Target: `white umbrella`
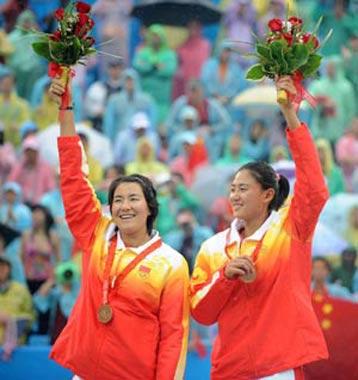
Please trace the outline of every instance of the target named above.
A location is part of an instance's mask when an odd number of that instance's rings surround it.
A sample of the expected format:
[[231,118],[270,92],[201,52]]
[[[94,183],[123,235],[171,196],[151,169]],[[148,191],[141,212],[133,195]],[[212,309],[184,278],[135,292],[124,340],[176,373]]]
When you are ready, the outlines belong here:
[[[89,127],[84,123],[78,123],[76,126],[76,131],[85,134],[88,138],[90,151],[94,158],[98,160],[101,165],[105,168],[113,164],[113,150],[109,139],[99,132]],[[58,166],[57,138],[59,135],[59,125],[55,124],[48,127],[37,135],[40,143],[40,153],[43,158],[53,166]]]
[[316,227],[313,238],[313,243],[312,248],[313,256],[335,256],[340,254],[343,249],[347,248],[349,244],[331,228],[319,222]]
[[191,191],[197,196],[200,201],[202,206],[207,210],[209,210],[213,203],[215,199],[219,197],[228,195],[228,190],[229,186],[228,182],[230,178],[238,169],[240,165],[238,163],[237,165],[223,166],[211,166],[211,165],[199,168],[196,174],[194,182],[191,187]]
[[239,93],[233,100],[233,105],[236,106],[266,105],[269,106],[277,106],[277,96],[276,87],[272,85],[268,85],[257,85],[249,88]]

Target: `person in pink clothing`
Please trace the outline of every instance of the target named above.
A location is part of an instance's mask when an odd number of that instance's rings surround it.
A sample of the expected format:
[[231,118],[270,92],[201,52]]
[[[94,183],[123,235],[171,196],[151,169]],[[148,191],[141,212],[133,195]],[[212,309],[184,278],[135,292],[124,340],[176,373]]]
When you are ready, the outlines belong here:
[[197,21],[193,20],[187,25],[188,33],[188,38],[177,50],[179,65],[179,69],[174,80],[173,97],[174,99],[184,94],[186,85],[190,79],[199,79],[202,67],[204,63],[209,57],[211,53],[211,46],[208,40],[202,36],[202,25]]
[[23,192],[23,201],[31,205],[34,204],[39,203],[42,197],[45,193],[54,189],[56,185],[55,177],[55,173],[49,164],[41,159],[39,155],[39,142],[35,136],[29,136],[23,141],[22,148],[22,156],[18,163],[14,165],[10,173],[8,180],[13,182],[17,182],[22,188]]
[[336,157],[338,162],[341,166],[345,177],[346,183],[346,187],[348,191],[353,191],[352,181],[354,172],[358,170],[358,117],[353,119],[350,130],[337,141],[336,148]]

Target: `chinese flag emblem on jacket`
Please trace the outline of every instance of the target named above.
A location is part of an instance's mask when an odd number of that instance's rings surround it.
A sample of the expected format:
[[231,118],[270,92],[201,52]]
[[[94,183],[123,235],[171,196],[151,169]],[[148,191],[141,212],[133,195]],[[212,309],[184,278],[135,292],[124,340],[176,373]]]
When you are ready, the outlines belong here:
[[340,299],[332,298],[327,295],[313,294],[312,299],[313,306],[324,334],[327,344],[330,356],[328,360],[324,360],[312,363],[312,364],[305,366],[305,380],[349,380],[358,379],[358,304]]

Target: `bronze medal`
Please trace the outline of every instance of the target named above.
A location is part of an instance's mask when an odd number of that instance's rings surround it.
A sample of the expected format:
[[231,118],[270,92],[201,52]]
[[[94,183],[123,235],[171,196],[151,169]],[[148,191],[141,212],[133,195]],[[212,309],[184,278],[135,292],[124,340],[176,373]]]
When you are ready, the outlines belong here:
[[112,320],[112,309],[110,305],[108,304],[102,304],[98,309],[97,316],[100,323],[106,324]]

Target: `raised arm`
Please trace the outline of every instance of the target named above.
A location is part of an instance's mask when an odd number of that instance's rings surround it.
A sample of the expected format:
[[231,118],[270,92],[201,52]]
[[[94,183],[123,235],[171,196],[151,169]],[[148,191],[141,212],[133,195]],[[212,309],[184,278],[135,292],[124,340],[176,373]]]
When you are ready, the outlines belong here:
[[[303,241],[309,240],[312,236],[320,213],[329,196],[327,188],[316,148],[308,127],[300,122],[291,103],[285,105],[281,105],[281,110],[286,120],[288,128],[286,133],[289,147],[296,166],[296,180],[291,209],[291,215],[296,231],[297,237]],[[294,93],[295,91],[292,81],[289,77],[284,77],[277,81],[277,87],[288,91]]]
[[[60,136],[58,139],[58,145],[60,164],[61,189],[67,221],[72,233],[84,250],[89,248],[95,229],[101,218],[101,207],[99,202],[91,185],[88,180],[88,166],[84,150],[79,138],[76,134],[72,105],[71,86],[69,82],[69,102],[70,106],[64,109],[60,109],[59,122],[60,120]],[[60,105],[65,88],[57,78],[53,80],[50,89],[50,96]]]

